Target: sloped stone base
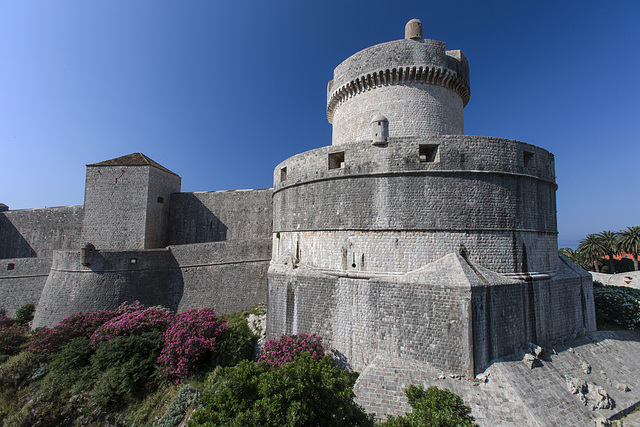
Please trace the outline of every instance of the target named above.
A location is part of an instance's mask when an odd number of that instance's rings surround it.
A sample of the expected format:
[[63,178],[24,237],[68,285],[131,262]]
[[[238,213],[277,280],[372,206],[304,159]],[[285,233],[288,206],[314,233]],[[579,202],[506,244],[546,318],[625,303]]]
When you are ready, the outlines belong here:
[[[545,350],[541,358],[532,368],[523,360],[524,352],[495,361],[481,374],[476,378],[457,377],[435,369],[426,363],[412,362],[400,358],[379,354],[362,372],[355,386],[356,400],[366,411],[376,413],[378,420],[384,420],[389,415],[401,415],[411,410],[403,391],[411,384],[446,388],[460,395],[471,408],[477,423],[482,426],[511,425],[546,426],[559,425],[596,426],[599,419],[621,419],[640,403],[640,360],[637,356],[640,352],[640,333],[626,332],[598,331]],[[604,389],[614,404],[612,409],[592,409],[591,402],[586,406],[578,394],[571,393],[567,383],[575,379],[582,380],[592,387]],[[623,419],[626,425],[635,425],[631,420]]]

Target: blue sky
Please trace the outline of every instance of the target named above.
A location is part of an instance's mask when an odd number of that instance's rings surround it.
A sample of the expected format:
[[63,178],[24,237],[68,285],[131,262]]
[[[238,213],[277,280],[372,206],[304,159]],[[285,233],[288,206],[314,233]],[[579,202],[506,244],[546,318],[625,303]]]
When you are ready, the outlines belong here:
[[1,0],[0,9],[0,201],[13,209],[83,204],[85,165],[140,151],[182,176],[182,191],[200,191],[272,187],[273,168],[290,155],[331,144],[331,128],[325,116],[326,86],[335,66],[354,53],[371,45],[404,37],[404,24],[412,18],[422,19],[426,37],[446,41],[448,49],[462,49],[471,64],[471,100],[465,110],[465,133],[510,138],[538,145],[554,153],[556,161],[559,245],[573,246],[588,233],[640,224],[640,199],[638,191],[639,113],[640,1],[424,1],[391,3],[379,1],[175,1],[153,0],[35,1]]

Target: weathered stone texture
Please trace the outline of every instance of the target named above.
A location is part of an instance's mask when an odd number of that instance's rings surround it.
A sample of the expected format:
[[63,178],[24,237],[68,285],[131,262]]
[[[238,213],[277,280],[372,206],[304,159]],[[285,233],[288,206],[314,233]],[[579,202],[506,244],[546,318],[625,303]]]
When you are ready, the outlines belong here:
[[[387,415],[401,415],[410,409],[403,390],[411,384],[446,388],[460,395],[471,408],[477,423],[482,426],[507,426],[516,425],[539,426],[574,425],[586,426],[595,425],[598,418],[611,419],[622,419],[625,425],[636,425],[623,417],[640,401],[640,365],[635,358],[627,357],[637,351],[638,334],[634,332],[615,332],[600,331],[589,333],[585,336],[546,349],[539,364],[532,369],[522,361],[522,354],[497,361],[490,366],[478,380],[468,377],[452,376],[427,364],[381,354],[361,373],[355,387],[356,401],[368,410],[377,414],[378,419],[385,419]],[[613,409],[599,409],[593,410],[567,389],[567,381],[573,378],[603,388],[615,403]],[[590,374],[585,373],[582,367],[586,363],[592,367]],[[618,387],[622,382],[627,387]]]
[[166,238],[162,234],[168,222],[162,217],[168,215],[168,205],[172,193],[180,190],[180,177],[151,166],[109,166],[89,165],[87,169],[82,240],[94,244],[98,249],[115,250],[130,250],[158,248]]
[[455,93],[446,88],[424,84],[414,84],[404,86],[392,86],[380,87],[360,94],[344,102],[335,112],[333,118],[333,145],[339,145],[351,142],[370,140],[369,132],[371,119],[379,112],[389,119],[389,137],[399,137],[438,134],[464,134],[463,100]]
[[231,313],[266,302],[267,286],[267,272],[270,260],[271,239],[267,238],[258,239],[173,246],[168,247],[173,257],[170,266],[169,307],[180,312],[195,308],[212,307],[221,313]]
[[390,120],[390,133],[391,137],[442,134],[464,134],[463,109],[470,97],[468,61],[460,51],[445,52],[445,42],[425,39],[410,39],[393,41],[369,47],[349,57],[334,70],[334,79],[329,82],[327,92],[327,117],[333,125],[333,146],[367,139],[369,121],[378,112],[383,114]]
[[132,302],[137,300],[149,306],[166,304],[168,287],[168,271],[170,252],[164,248],[156,250],[128,251],[109,252],[101,251],[94,253],[94,262],[89,266],[80,265],[80,251],[55,251],[53,264],[42,293],[33,322],[33,327],[54,326],[67,317],[78,312],[88,312],[115,309],[124,301]]
[[272,189],[257,189],[251,190],[181,193],[174,194],[171,199],[170,228],[169,240],[171,245],[250,239],[267,238],[271,236],[272,228]]
[[[293,252],[303,256],[307,264],[321,268],[345,269],[355,263],[358,270],[382,272],[406,272],[465,247],[471,259],[492,270],[507,273],[555,270],[557,248],[553,156],[545,150],[518,141],[461,135],[393,139],[384,147],[373,146],[369,143],[352,143],[339,147],[344,154],[344,167],[329,168],[329,158],[338,148],[325,147],[297,155],[278,165],[274,177],[274,230],[281,238],[274,240],[274,259]],[[438,148],[435,162],[420,162],[420,145]],[[387,251],[391,249],[402,256],[388,258]],[[286,167],[286,179],[282,179],[281,172]],[[367,267],[360,267],[362,255]]]
[[42,290],[46,281],[52,263],[51,258],[43,257],[36,258],[26,258],[4,259],[0,263],[0,312],[10,316],[14,316],[17,309],[24,305],[29,303],[38,304]]
[[15,258],[27,258],[36,257],[51,258],[54,250],[75,248],[80,246],[80,238],[83,215],[83,206],[58,207],[9,211],[0,212],[0,259]]

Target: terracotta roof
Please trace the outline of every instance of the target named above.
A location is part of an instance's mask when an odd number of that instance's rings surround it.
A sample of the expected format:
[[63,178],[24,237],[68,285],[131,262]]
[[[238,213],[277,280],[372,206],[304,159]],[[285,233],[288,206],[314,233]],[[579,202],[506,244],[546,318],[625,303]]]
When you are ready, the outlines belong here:
[[180,176],[166,168],[141,153],[134,153],[127,155],[113,159],[93,164],[89,164],[86,166],[152,166],[157,168],[161,170],[172,174],[178,176]]

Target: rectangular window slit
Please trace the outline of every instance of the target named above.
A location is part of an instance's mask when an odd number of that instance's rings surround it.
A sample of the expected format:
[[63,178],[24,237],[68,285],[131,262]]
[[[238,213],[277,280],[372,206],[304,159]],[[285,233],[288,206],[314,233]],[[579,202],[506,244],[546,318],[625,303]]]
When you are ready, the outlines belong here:
[[330,152],[328,159],[328,168],[331,169],[343,168],[345,159],[344,155],[344,151],[341,152],[331,153]]
[[533,165],[533,157],[534,153],[530,151],[525,151],[527,150],[523,151],[523,163],[525,168],[527,168]]
[[287,178],[287,167],[282,167],[280,171],[280,181],[282,182],[286,180]]
[[7,266],[7,270],[14,270],[15,268],[15,263],[8,263]]
[[439,162],[439,146],[436,144],[419,144],[419,162],[423,163],[424,162]]

